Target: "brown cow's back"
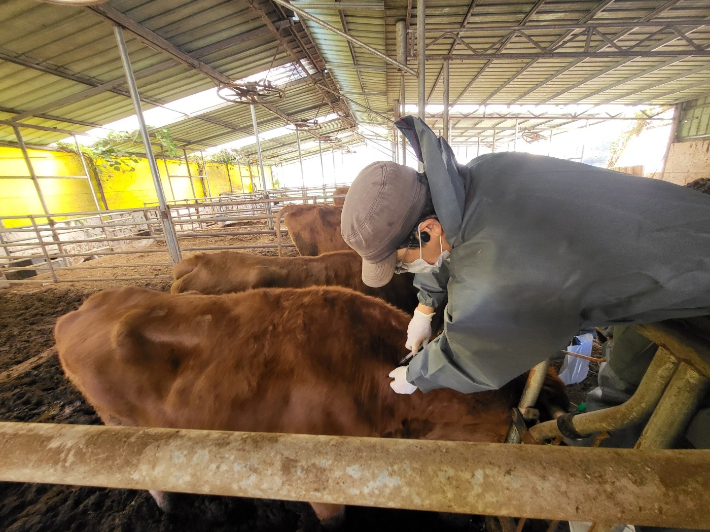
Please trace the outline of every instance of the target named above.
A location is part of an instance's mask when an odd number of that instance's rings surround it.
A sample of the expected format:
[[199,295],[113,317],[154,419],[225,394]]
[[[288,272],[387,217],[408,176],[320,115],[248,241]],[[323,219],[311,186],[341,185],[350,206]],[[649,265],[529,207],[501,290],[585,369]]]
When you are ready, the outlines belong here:
[[342,207],[327,205],[299,205],[285,207],[288,213],[284,217],[284,222],[291,238],[300,254],[304,256],[315,256],[327,252],[351,249],[342,238],[340,230]]
[[348,290],[328,288],[255,290],[226,296],[174,295],[137,288],[124,288],[95,294],[78,310],[59,319],[55,331],[59,356],[67,375],[107,423],[159,427],[345,435],[411,437],[481,441],[501,441],[508,427],[508,411],[517,401],[520,384],[513,382],[499,391],[465,395],[447,389],[402,396],[390,391],[388,374],[405,352],[404,343],[409,316],[380,301]]
[[[342,186],[334,189],[334,196],[343,196],[347,195],[350,187],[348,186]],[[336,206],[341,207],[344,205],[345,197],[333,197],[333,204]]]
[[275,287],[303,288],[313,286],[340,286],[382,299],[402,310],[412,313],[417,304],[417,292],[413,285],[413,276],[409,274],[395,275],[387,285],[375,289],[364,284],[361,277],[362,260],[356,252],[351,250],[327,253],[314,257],[269,257],[230,251],[207,254],[199,254],[182,260],[173,270],[175,281],[171,289],[173,293],[195,291],[205,294],[219,294],[241,292],[249,289]]

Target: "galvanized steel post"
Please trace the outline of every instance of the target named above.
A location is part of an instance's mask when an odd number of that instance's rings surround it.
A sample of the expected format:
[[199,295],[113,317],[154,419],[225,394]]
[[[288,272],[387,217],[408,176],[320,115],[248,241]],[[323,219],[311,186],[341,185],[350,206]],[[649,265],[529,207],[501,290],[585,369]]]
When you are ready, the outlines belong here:
[[27,168],[36,190],[36,192],[43,210],[46,215],[50,213],[40,186],[40,184],[31,161],[19,128],[17,126],[13,126],[13,130],[15,134],[18,144],[23,156]]
[[59,283],[58,279],[47,250],[41,235],[41,231],[39,229],[35,219],[33,215],[28,215],[37,236],[38,241],[48,267],[50,271],[53,278],[54,283]]
[[318,142],[320,163],[322,176],[323,190],[323,194],[325,197],[326,182],[324,170],[323,158],[322,149],[322,142],[320,139]]
[[[97,197],[93,189],[93,186],[91,182],[91,176],[82,152],[76,135],[72,135],[77,151],[78,156],[81,162],[94,203],[98,212],[102,211],[101,210]],[[103,220],[100,213],[99,216],[98,217],[102,232],[107,241],[110,251],[114,250],[112,243],[108,240],[109,236],[105,226],[103,224]],[[105,205],[106,203],[105,198],[103,198]]]
[[268,228],[274,230],[274,223],[271,217],[272,213],[271,205],[268,198],[265,173],[258,131],[258,126],[255,111],[255,104],[250,104],[251,115],[255,137],[262,184],[265,203],[265,208],[267,216],[269,216],[268,221]]
[[[189,164],[189,160],[185,149],[183,147],[183,154],[186,166],[188,177],[193,195],[193,199],[197,200],[196,199],[196,194],[193,181],[191,172]],[[227,166],[228,178],[229,176],[228,164]],[[230,179],[230,191],[231,189],[231,177]]]
[[519,131],[519,122],[517,118],[515,121],[515,130],[514,145],[514,149],[513,151],[517,152],[517,147]]
[[426,92],[426,88],[425,84],[426,80],[425,72],[426,58],[426,46],[425,23],[426,0],[417,0],[417,35],[418,87],[418,117],[425,122]]
[[[425,18],[426,4],[425,0],[417,0],[417,37],[418,69],[418,115],[421,120],[425,122],[426,94],[426,78],[425,74],[426,58]],[[424,171],[424,166],[422,162],[419,163],[419,172]]]
[[[39,180],[36,174],[20,131],[17,126],[13,126],[13,129],[25,162],[27,168],[36,190],[39,199],[44,212],[47,216],[47,220],[56,245],[60,254],[63,254],[63,250],[61,245],[59,236],[55,228],[52,220],[49,216],[50,213],[40,186]],[[65,257],[60,260],[64,266],[68,266],[68,262]]]
[[450,74],[450,62],[445,60],[443,68],[443,131],[443,139],[450,143],[450,134],[449,111]]
[[[406,23],[403,19],[396,22],[396,49],[398,62],[402,64],[407,64],[408,37]],[[405,80],[404,71],[401,71],[400,80],[400,91],[399,110],[397,114],[397,118],[406,115],[406,101]],[[406,139],[403,133],[400,135],[401,149],[401,158],[400,163],[406,166]]]
[[97,210],[97,212],[101,210],[99,203],[91,182],[91,176],[77,139],[76,135],[72,135],[77,151],[78,158],[79,158],[82,165],[92,197]]
[[304,191],[304,195],[305,193],[305,180],[303,167],[301,147],[300,140],[300,136],[299,129],[296,125],[296,130],[297,144],[299,159],[300,171],[302,179],[302,187]]
[[134,106],[147,158],[153,179],[159,204],[160,219],[164,234],[169,255],[173,264],[177,264],[181,258],[181,254],[175,231],[166,202],[156,160],[150,142],[148,130],[143,116],[141,104],[122,30],[119,26],[115,25],[114,31],[124,68],[126,79]]

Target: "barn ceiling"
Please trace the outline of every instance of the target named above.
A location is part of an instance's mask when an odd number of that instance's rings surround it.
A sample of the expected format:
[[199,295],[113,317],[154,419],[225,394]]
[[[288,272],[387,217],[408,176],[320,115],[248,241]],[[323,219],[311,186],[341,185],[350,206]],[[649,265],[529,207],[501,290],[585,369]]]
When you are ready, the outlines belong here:
[[[162,106],[213,87],[225,80],[236,80],[291,64],[301,75],[284,81],[285,100],[255,109],[261,132],[302,121],[334,116],[325,127],[299,131],[304,154],[315,154],[337,143],[339,148],[363,141],[363,136],[388,143],[403,86],[407,105],[417,104],[417,79],[357,45],[269,0],[113,0],[95,7],[67,7],[30,0],[4,0],[0,6],[0,143],[16,144],[12,123],[36,125],[43,129],[21,129],[27,144],[43,146],[66,137],[66,130],[82,132],[134,114],[113,32],[113,24],[122,25],[144,109]],[[426,96],[431,111],[427,121],[436,130],[441,128],[444,78],[444,61],[449,61],[453,141],[475,138],[488,143],[494,135],[508,135],[517,127],[533,132],[582,123],[573,112],[557,112],[541,118],[508,112],[502,117],[489,111],[491,105],[561,105],[648,104],[663,106],[703,96],[710,92],[710,3],[705,0],[428,0],[426,10]],[[405,20],[409,35],[408,68],[416,70],[416,3],[411,0],[293,0],[293,5],[394,59],[397,55],[395,23]],[[253,136],[249,105],[226,104],[200,114],[189,114],[169,127],[175,141],[190,152]],[[292,160],[299,155],[295,132],[265,142],[265,151],[273,163]],[[589,111],[599,120],[599,111]]]

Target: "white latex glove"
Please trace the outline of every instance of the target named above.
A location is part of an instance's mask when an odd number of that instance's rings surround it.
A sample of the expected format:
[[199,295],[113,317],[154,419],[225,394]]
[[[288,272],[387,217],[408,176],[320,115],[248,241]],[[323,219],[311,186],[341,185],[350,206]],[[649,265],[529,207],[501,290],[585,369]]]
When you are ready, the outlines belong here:
[[404,346],[413,353],[417,353],[420,348],[427,345],[431,336],[432,332],[431,322],[434,314],[426,314],[418,310],[414,310],[414,315],[408,326],[407,333],[407,340]]
[[406,379],[407,366],[399,366],[389,373],[389,377],[395,379],[390,383],[390,387],[398,394],[411,394],[418,389],[415,385],[410,384]]

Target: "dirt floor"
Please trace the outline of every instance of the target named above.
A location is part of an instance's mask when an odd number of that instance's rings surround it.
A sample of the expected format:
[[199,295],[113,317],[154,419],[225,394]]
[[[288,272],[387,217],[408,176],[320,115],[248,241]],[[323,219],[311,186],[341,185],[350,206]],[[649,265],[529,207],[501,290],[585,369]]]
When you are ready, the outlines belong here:
[[[162,513],[147,492],[71,486],[10,483],[0,483],[0,530],[16,532],[37,531],[276,531],[317,530],[321,528],[309,505],[300,503],[221,497],[182,495],[173,513]],[[152,280],[92,283],[16,285],[0,292],[0,421],[82,424],[101,424],[97,415],[65,378],[55,355],[47,351],[53,347],[53,328],[57,318],[79,307],[85,298],[106,287],[130,284],[161,290],[169,290],[169,268],[149,265],[161,255],[146,253],[120,257],[112,256],[88,261],[86,265],[117,265],[132,261],[148,265],[104,270],[111,278],[141,275],[154,275]],[[340,531],[483,531],[482,517],[348,507]],[[42,354],[46,358],[38,365],[9,379],[4,372]],[[239,244],[268,241],[269,237],[240,237]],[[224,245],[224,239],[209,241],[200,240],[201,245]],[[263,254],[276,254],[276,250],[259,250]],[[87,270],[87,275],[96,276],[96,270]]]

